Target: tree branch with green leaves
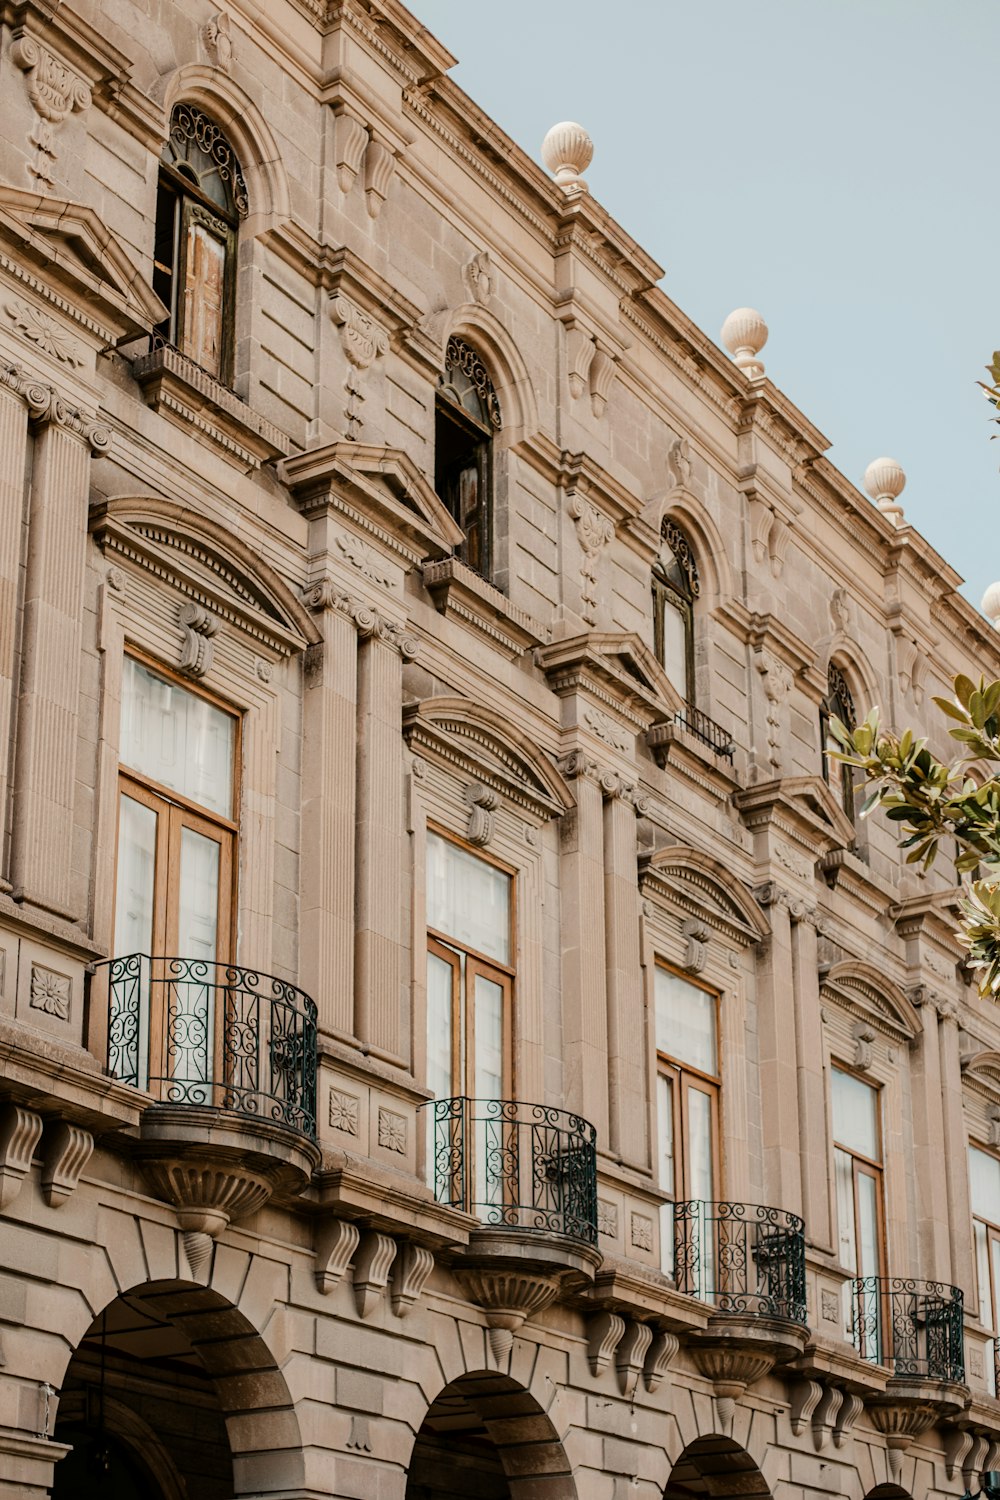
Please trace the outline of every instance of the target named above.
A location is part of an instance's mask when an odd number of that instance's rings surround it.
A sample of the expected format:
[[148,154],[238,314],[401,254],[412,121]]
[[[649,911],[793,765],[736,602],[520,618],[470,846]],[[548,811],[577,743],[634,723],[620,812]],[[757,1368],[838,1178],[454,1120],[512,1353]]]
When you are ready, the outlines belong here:
[[954,679],[955,699],[935,698],[934,702],[950,721],[949,735],[965,748],[950,765],[939,760],[909,729],[900,736],[881,726],[878,708],[852,731],[835,718],[830,729],[843,750],[828,752],[831,758],[859,770],[870,788],[861,816],[880,806],[889,820],[900,825],[900,847],[907,850],[906,862],[930,870],[945,837],[954,837],[961,851],[955,862],[959,874],[979,873],[966,887],[960,906],[962,915],[958,937],[966,949],[970,967],[977,972],[980,993],[996,999],[1000,993],[1000,774],[976,775],[970,769],[974,761],[1000,765],[1000,681],[975,683],[963,674]]

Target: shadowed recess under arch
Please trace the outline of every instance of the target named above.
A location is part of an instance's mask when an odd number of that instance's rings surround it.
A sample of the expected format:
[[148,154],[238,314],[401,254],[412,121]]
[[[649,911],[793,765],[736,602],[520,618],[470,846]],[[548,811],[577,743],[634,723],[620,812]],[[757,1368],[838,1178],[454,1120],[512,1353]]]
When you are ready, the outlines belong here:
[[700,1500],[723,1500],[726,1496],[757,1497],[769,1500],[770,1490],[755,1460],[733,1439],[717,1435],[700,1438],[689,1444],[676,1461],[664,1491],[664,1500],[681,1500],[685,1497],[696,1497]]

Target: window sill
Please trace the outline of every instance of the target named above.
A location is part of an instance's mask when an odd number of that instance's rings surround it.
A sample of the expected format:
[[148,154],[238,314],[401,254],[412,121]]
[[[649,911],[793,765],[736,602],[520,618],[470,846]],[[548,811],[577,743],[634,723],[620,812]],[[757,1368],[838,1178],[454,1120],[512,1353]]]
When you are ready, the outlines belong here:
[[290,444],[279,429],[256,413],[229,389],[174,348],[163,346],[139,355],[132,360],[132,372],[148,405],[218,450],[230,461],[242,467],[255,469],[264,463],[287,455]]
[[547,630],[529,614],[513,606],[504,594],[457,558],[449,557],[439,561],[425,562],[422,569],[423,581],[439,612],[479,633],[511,660],[548,640]]

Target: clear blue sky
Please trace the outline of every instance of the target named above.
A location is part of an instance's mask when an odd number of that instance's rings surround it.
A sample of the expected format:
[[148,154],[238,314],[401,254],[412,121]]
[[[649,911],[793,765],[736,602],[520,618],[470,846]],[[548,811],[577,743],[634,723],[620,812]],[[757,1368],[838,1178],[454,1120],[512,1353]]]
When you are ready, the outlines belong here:
[[831,441],[830,459],[858,486],[869,459],[886,454],[900,461],[908,477],[902,499],[907,517],[967,580],[964,591],[977,607],[985,587],[1000,575],[1000,442],[990,443],[989,409],[975,384],[1000,341],[1000,192],[998,186],[1000,0],[619,0],[508,0],[484,6],[462,0],[408,0],[412,10],[460,61],[451,76],[537,161],[544,132],[557,120],[576,119],[596,143],[587,179],[593,194],[665,269],[663,288],[717,342],[723,318],[736,306],[755,306],[769,324],[766,371]]

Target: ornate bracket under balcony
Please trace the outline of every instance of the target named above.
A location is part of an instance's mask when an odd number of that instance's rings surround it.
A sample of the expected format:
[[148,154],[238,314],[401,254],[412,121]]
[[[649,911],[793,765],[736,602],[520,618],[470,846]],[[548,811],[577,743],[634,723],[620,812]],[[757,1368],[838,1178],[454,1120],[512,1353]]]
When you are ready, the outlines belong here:
[[454,1270],[470,1296],[485,1310],[493,1354],[499,1361],[510,1351],[515,1330],[566,1291],[589,1283],[602,1259],[597,1247],[596,1196],[596,1131],[578,1116],[548,1106],[461,1097],[434,1101],[432,1162],[435,1198],[479,1219],[481,1227],[473,1232]]
[[898,1482],[903,1454],[913,1440],[934,1422],[958,1414],[966,1404],[969,1394],[965,1379],[964,1318],[963,1291],[951,1285],[908,1278],[870,1277],[856,1279],[850,1284],[854,1343],[862,1359],[888,1368],[892,1373],[883,1393],[874,1393],[864,1400],[872,1423],[886,1438],[891,1473]]
[[257,1212],[276,1190],[295,1193],[305,1186],[320,1158],[315,1144],[317,1043],[316,1005],[306,994],[284,981],[231,965],[201,960],[131,954],[97,966],[91,983],[91,1007],[106,1005],[108,1020],[108,1071],[152,1098],[141,1117],[139,1156],[153,1191],[176,1209],[192,1268],[198,1272],[208,1258],[212,1240],[231,1222]]
[[800,1355],[806,1340],[805,1249],[803,1221],[794,1214],[767,1206],[691,1200],[674,1204],[675,1278],[678,1290],[710,1305],[714,1310],[706,1328],[690,1336],[690,1350],[702,1373],[712,1380],[721,1430],[728,1433],[737,1400],[749,1385],[762,1378],[776,1365]]

